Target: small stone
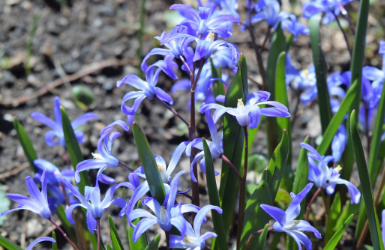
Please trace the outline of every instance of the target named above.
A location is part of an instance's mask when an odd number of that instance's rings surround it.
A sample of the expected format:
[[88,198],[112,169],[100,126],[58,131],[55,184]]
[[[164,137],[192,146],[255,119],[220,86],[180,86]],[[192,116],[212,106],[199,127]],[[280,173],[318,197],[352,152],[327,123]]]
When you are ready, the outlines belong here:
[[107,90],[108,91],[112,90],[115,86],[115,83],[110,79],[109,79],[103,83],[103,89]]
[[64,64],[63,63],[63,67],[64,71],[68,74],[73,74],[80,70],[81,66],[81,65],[78,61],[74,61],[72,62],[68,62]]
[[95,28],[100,28],[102,26],[103,22],[100,18],[96,18],[95,20],[94,18],[93,25]]
[[9,87],[13,86],[17,79],[10,71],[5,70],[0,74],[2,75],[1,79],[1,83],[2,82]]
[[4,113],[3,119],[10,122],[13,122],[14,116],[8,113],[6,113],[5,115]]
[[36,76],[32,74],[29,74],[27,78],[27,82],[30,84],[34,85],[37,80]]
[[107,79],[104,75],[98,75],[95,80],[96,82],[96,83],[100,84],[104,84]]
[[75,109],[76,107],[74,103],[75,102],[69,101],[71,100],[61,99],[60,102],[62,106],[66,109]]
[[36,219],[29,219],[27,223],[27,227],[26,234],[28,238],[31,237],[35,237],[41,234],[43,230],[43,227],[41,223]]
[[60,30],[58,26],[53,22],[48,22],[47,25],[47,29],[49,32],[51,34],[55,36],[58,36],[60,34]]
[[107,17],[111,17],[115,15],[115,10],[113,6],[111,5],[105,4],[103,4],[99,6],[99,10],[98,11],[101,16]]
[[58,18],[57,21],[58,24],[63,27],[67,27],[69,24],[69,22],[67,18],[62,16]]

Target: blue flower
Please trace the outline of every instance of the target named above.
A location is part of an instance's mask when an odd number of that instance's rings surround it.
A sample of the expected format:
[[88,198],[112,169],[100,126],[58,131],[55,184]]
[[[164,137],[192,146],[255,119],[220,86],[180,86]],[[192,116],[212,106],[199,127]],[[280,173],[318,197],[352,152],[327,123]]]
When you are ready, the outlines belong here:
[[290,86],[289,85],[292,80],[300,76],[300,72],[295,68],[291,62],[291,59],[289,54],[286,54],[285,63],[285,79],[288,90]]
[[28,246],[26,250],[32,250],[33,247],[38,243],[45,241],[56,242],[53,238],[49,237],[43,237],[39,238],[35,240]]
[[[47,132],[45,136],[45,139],[48,146],[54,146],[59,144],[59,141],[63,147],[66,147],[65,143],[64,134],[62,126],[62,118],[60,108],[60,99],[56,96],[54,99],[54,107],[55,121],[41,113],[37,112],[33,112],[31,115],[32,118],[48,126],[52,129]],[[98,116],[94,113],[87,113],[73,120],[71,124],[74,130],[76,137],[79,142],[84,142],[84,132],[75,129],[84,123],[92,119],[96,119]],[[55,141],[52,140],[56,137],[60,138]]]
[[325,15],[323,19],[323,24],[327,24],[334,20],[336,15],[337,16],[342,12],[346,12],[345,8],[342,6],[354,1],[352,0],[313,0],[315,1],[311,1],[304,3],[303,8],[303,17],[308,18],[309,18],[314,15],[321,12],[325,13]]
[[85,194],[84,196],[73,186],[68,182],[66,180],[62,179],[63,184],[69,189],[70,189],[74,196],[79,199],[80,203],[74,204],[68,207],[66,211],[66,216],[68,220],[71,224],[76,224],[72,217],[73,210],[77,207],[82,207],[86,209],[87,213],[86,212],[88,230],[92,233],[94,233],[93,229],[96,229],[96,220],[101,218],[103,214],[103,211],[107,209],[112,204],[116,205],[123,209],[126,205],[126,201],[122,198],[118,197],[112,200],[115,190],[119,187],[124,186],[133,190],[134,188],[130,183],[126,182],[117,184],[108,189],[102,202],[101,200],[101,196],[99,187],[85,187]]
[[170,235],[170,248],[182,248],[188,250],[201,249],[205,249],[205,240],[206,240],[212,237],[216,238],[218,235],[212,232],[207,232],[202,235],[200,234],[202,224],[205,220],[206,215],[210,210],[214,210],[220,214],[222,214],[222,209],[216,206],[211,205],[207,205],[201,209],[197,214],[194,220],[193,227],[186,220],[186,227],[185,234],[181,236],[177,235]]
[[[133,237],[133,241],[136,242],[139,237],[152,226],[158,223],[162,229],[167,232],[171,230],[172,226],[174,226],[183,234],[185,230],[186,226],[185,220],[183,216],[177,213],[173,215],[172,210],[174,207],[176,196],[179,184],[179,177],[186,171],[180,171],[173,179],[169,187],[165,185],[166,197],[162,205],[155,199],[151,197],[146,197],[143,202],[143,205],[149,208],[155,215],[153,215],[149,212],[143,209],[136,209],[132,211],[128,214],[128,220],[130,224],[134,229]],[[135,227],[132,223],[133,219],[134,220],[138,218],[142,218]]]
[[294,41],[296,41],[298,37],[298,35],[309,35],[310,31],[308,27],[305,25],[301,23],[297,22],[297,19],[295,15],[291,14],[290,14],[288,19],[284,19],[282,22],[282,27],[289,32],[293,34],[294,38]]
[[119,161],[112,153],[112,142],[122,134],[118,132],[111,132],[114,126],[117,125],[123,128],[127,132],[129,128],[126,123],[120,120],[117,120],[109,125],[100,132],[100,137],[97,144],[98,154],[93,154],[94,159],[85,160],[79,163],[76,168],[75,177],[76,182],[79,183],[80,181],[80,177],[79,173],[86,170],[93,169],[99,169],[97,176],[96,186],[98,186],[98,181],[101,181],[102,183],[111,184],[115,182],[114,179],[104,175],[102,172],[108,167],[118,167]]
[[[313,147],[306,143],[300,143],[301,146],[309,151],[308,155],[309,165],[309,181],[314,182],[317,187],[321,187],[327,191],[330,195],[334,193],[336,184],[342,184],[346,185],[351,196],[351,204],[358,204],[360,200],[361,194],[360,192],[353,184],[346,180],[341,179],[339,172],[341,169],[341,167],[333,168],[328,168],[328,163],[333,160],[333,156],[320,156],[319,154]],[[314,160],[318,161],[318,165],[315,161]]]
[[301,91],[303,91],[310,87],[312,87],[316,85],[316,78],[314,65],[310,65],[307,69],[302,70],[297,77],[294,77],[293,83],[293,87]]
[[237,17],[230,14],[220,13],[216,12],[212,9],[204,7],[199,7],[199,11],[198,11],[190,6],[181,4],[175,4],[170,7],[171,10],[179,10],[186,19],[180,24],[189,27],[192,32],[191,35],[198,37],[206,37],[210,31],[218,35],[223,38],[226,38],[232,35],[231,31],[226,24],[228,22],[234,22],[239,24],[239,20]]
[[[173,101],[171,97],[164,91],[160,88],[156,86],[158,79],[159,74],[162,69],[168,76],[174,79],[178,79],[172,67],[177,67],[176,63],[172,62],[173,56],[171,55],[167,55],[164,60],[161,60],[150,66],[145,73],[146,73],[146,81],[141,80],[140,78],[135,75],[129,75],[125,76],[122,80],[117,82],[117,87],[120,88],[123,84],[127,84],[142,91],[132,91],[126,94],[123,98],[121,108],[122,112],[127,115],[128,121],[132,126],[135,114],[138,108],[141,103],[146,97],[152,99],[156,97],[163,101],[172,105]],[[133,106],[129,107],[125,105],[125,102],[132,99],[135,99]],[[158,70],[154,70],[155,67],[158,67]]]
[[[266,101],[270,98],[270,93],[263,91],[256,91],[248,96],[247,101],[245,106],[241,98],[240,100],[239,98],[237,108],[225,107],[221,105],[213,103],[209,104],[202,104],[200,108],[201,113],[208,111],[206,110],[216,109],[213,115],[213,119],[215,124],[224,113],[228,113],[236,118],[240,126],[247,126],[250,128],[256,128],[259,124],[261,115],[272,117],[290,117],[290,114],[285,106],[278,102],[272,101]],[[260,108],[259,105],[268,105],[273,107]]]
[[[251,23],[256,23],[265,20],[270,28],[274,28],[275,29],[278,24],[284,19],[288,18],[290,15],[289,13],[284,11],[280,11],[280,5],[278,1],[274,0],[260,0],[254,7],[257,13],[251,18]],[[243,23],[247,24],[250,22],[247,20]]]
[[48,181],[45,171],[41,176],[42,188],[40,192],[37,186],[29,175],[26,179],[26,184],[29,192],[32,198],[18,194],[11,193],[6,195],[14,201],[20,204],[17,208],[6,211],[0,214],[0,217],[5,215],[11,212],[19,210],[29,210],[40,215],[42,218],[49,219],[51,218],[51,212],[49,208],[47,197],[47,181]]
[[333,139],[331,147],[332,151],[332,155],[335,162],[339,162],[346,146],[347,134],[345,127],[342,123]]
[[262,204],[260,205],[262,209],[277,221],[273,225],[274,231],[279,232],[285,232],[295,240],[298,246],[298,249],[302,249],[301,244],[305,246],[306,250],[312,250],[312,243],[310,240],[302,231],[309,232],[313,232],[317,238],[321,239],[321,235],[316,228],[310,225],[307,221],[303,220],[296,220],[296,217],[299,215],[301,208],[300,204],[305,197],[311,189],[313,184],[309,182],[301,192],[296,195],[293,193],[291,193],[292,200],[289,206],[285,212],[282,209],[268,205]]

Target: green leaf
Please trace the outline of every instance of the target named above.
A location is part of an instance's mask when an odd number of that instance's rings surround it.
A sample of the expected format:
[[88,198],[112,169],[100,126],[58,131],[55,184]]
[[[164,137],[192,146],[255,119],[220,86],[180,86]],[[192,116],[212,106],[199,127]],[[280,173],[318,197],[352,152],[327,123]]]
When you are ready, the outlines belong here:
[[145,175],[147,180],[150,184],[149,186],[151,194],[159,203],[159,204],[163,204],[165,197],[165,192],[163,183],[161,178],[160,173],[146,137],[140,127],[134,122],[132,129],[134,136],[134,138],[138,152],[140,160],[142,164]]
[[110,227],[110,235],[112,243],[113,249],[116,250],[123,250],[124,248],[122,243],[120,239],[115,225],[111,217],[112,216],[108,216],[108,219]]
[[52,243],[52,250],[58,250],[57,243],[56,233],[53,231],[52,234],[52,238],[56,241]]
[[36,174],[38,168],[34,165],[33,161],[37,159],[37,155],[29,138],[23,127],[16,118],[15,118],[13,122],[14,123],[14,127],[17,133],[17,136],[23,149],[25,155],[29,163],[31,168]]
[[[275,30],[271,42],[270,50],[268,58],[267,67],[267,74],[268,90],[271,94],[270,100],[275,101],[276,99],[276,92],[275,88],[276,82],[276,74],[277,62],[280,54],[286,50],[286,40],[280,23]],[[278,144],[279,139],[281,131],[279,131],[276,122],[276,118],[266,117],[267,125],[266,130],[267,136],[268,152],[269,158],[273,153],[275,148]]]
[[335,231],[340,227],[341,227],[348,217],[352,214],[358,214],[360,204],[351,204],[351,202],[349,199],[347,202],[346,200],[345,208],[342,212],[338,218],[335,226],[333,230]]
[[341,202],[340,195],[337,191],[337,193],[334,197],[334,199],[332,204],[330,208],[330,212],[328,216],[325,233],[325,242],[328,242],[334,234],[335,232],[335,226],[339,217],[341,213]]
[[312,16],[309,21],[310,38],[312,50],[314,67],[315,67],[316,79],[318,95],[319,109],[322,130],[323,134],[324,134],[331,120],[332,116],[328,86],[327,81],[327,68],[325,59],[324,54],[321,47],[320,32],[320,23],[322,15],[320,13]]
[[[218,193],[215,176],[214,166],[212,156],[209,148],[205,139],[203,139],[203,143],[204,155],[206,170],[207,185],[210,204],[216,206],[220,207],[220,203]],[[217,234],[216,243],[217,249],[227,249],[227,239],[223,224],[222,215],[218,213],[213,211],[212,216],[215,232]]]
[[[65,141],[67,150],[72,164],[74,169],[76,170],[77,164],[82,161],[84,160],[78,141],[74,133],[71,123],[65,110],[63,107],[60,107],[62,119],[62,123]],[[86,171],[82,171],[84,172],[80,172],[81,180],[79,184],[78,183],[79,190],[84,196],[84,190],[85,186],[89,186],[90,184],[88,176]]]
[[[237,194],[237,190],[239,185],[239,181],[225,161],[222,161],[222,168],[219,197],[223,211],[222,217],[226,234],[227,235],[229,231],[234,209],[235,201]],[[223,140],[224,154],[235,166],[239,166],[237,171],[241,172],[241,163],[244,141],[244,134],[242,129],[239,125],[237,121],[227,114],[225,114],[223,118],[224,127],[223,130]],[[229,107],[237,107],[238,99],[242,99],[244,103],[246,102],[247,92],[247,82],[243,81],[242,72],[247,72],[246,64],[244,55],[241,55],[239,59],[239,69],[227,92],[224,106]]]
[[324,250],[332,250],[336,249],[336,247],[341,238],[346,230],[346,229],[350,223],[354,216],[353,214],[349,216],[349,217],[345,222],[336,232],[324,248]]
[[[129,226],[128,232],[129,244],[131,250],[144,250],[147,245],[148,245],[147,240],[146,233],[143,233],[136,242],[133,242],[133,236],[134,228],[133,228]],[[133,225],[137,225],[137,223],[141,220],[138,218],[132,222]],[[142,208],[142,202],[140,201],[138,201],[137,206],[137,208]]]
[[106,245],[107,250],[114,250],[110,245],[108,242]]
[[159,233],[158,236],[157,234],[151,242],[150,242],[148,246],[146,246],[145,250],[158,250],[158,246],[160,242],[161,238],[161,236]]
[[261,249],[261,250],[265,248],[266,244],[268,229],[269,225],[268,227],[268,224],[266,224],[263,231],[260,236],[259,239],[259,245],[258,243],[259,248],[257,249]]
[[87,110],[88,108],[89,107],[94,105],[95,103],[95,96],[93,92],[89,88],[85,86],[78,85],[72,88],[72,94],[76,104],[83,110]]
[[[267,204],[272,205],[273,201],[269,188],[267,181],[267,172],[265,171],[263,175],[260,183],[254,192],[251,196],[247,203],[245,211],[244,224],[241,240],[240,249],[245,249],[248,240],[251,233],[255,232],[259,230],[265,226],[269,221],[269,217],[266,213],[260,206],[262,204]],[[262,249],[261,243],[260,237],[259,233],[252,238],[251,243],[249,249]]]
[[[290,118],[280,117],[276,118],[278,128],[276,132],[282,138],[282,132],[285,128],[288,132],[289,146],[289,153],[287,161],[287,168],[285,168],[285,173],[282,180],[281,185],[282,188],[288,190],[292,190],[293,182],[293,172],[291,167],[292,159],[292,150],[291,133],[291,129]],[[278,59],[276,71],[276,83],[275,92],[276,100],[285,106],[289,109],[289,105],[287,91],[287,87],[285,77],[286,77],[285,70],[285,64],[286,54],[287,53],[283,52],[279,55]]]
[[370,149],[369,160],[369,172],[371,179],[371,183],[374,185],[377,177],[379,173],[381,165],[378,165],[377,163],[379,155],[380,148],[381,142],[381,138],[384,132],[383,127],[385,112],[385,86],[382,91],[380,102],[378,109],[375,126],[373,132],[372,141]]
[[8,250],[24,250],[18,246],[14,243],[6,238],[0,235],[0,246],[1,246]]
[[[267,158],[263,155],[256,153],[248,156],[248,169],[249,171],[252,170],[259,174],[263,172],[268,164],[268,162]],[[242,162],[242,166],[243,168],[243,164]],[[249,136],[250,138],[250,135]]]
[[358,84],[356,80],[351,86],[348,90],[343,101],[342,101],[339,109],[330,122],[329,125],[323,135],[322,141],[321,142],[317,148],[318,153],[321,155],[325,155],[334,137],[334,136],[338,130],[340,125],[344,119],[344,118],[350,107],[354,101],[358,86]]
[[285,171],[286,166],[289,153],[289,140],[288,136],[287,131],[284,130],[280,144],[277,146],[271,159],[267,170],[267,181],[271,195],[272,199],[275,200],[276,195],[278,191],[279,186],[281,182],[282,177]]
[[288,191],[284,190],[286,189],[279,188],[276,196],[275,201],[277,204],[282,210],[286,210],[289,205],[291,201],[291,197]]
[[374,248],[383,250],[384,248],[382,241],[381,236],[378,219],[375,208],[375,203],[374,205],[373,198],[372,187],[366,162],[365,157],[360,138],[356,125],[357,123],[356,111],[355,110],[351,113],[350,120],[350,129],[353,146],[355,158],[356,159],[359,177],[362,189],[362,195],[365,205],[365,209],[368,219],[369,227]]
[[[219,95],[224,95],[225,93],[224,88],[223,84],[224,85],[221,81],[215,81],[213,82],[214,86],[214,94],[216,98]],[[219,68],[219,73],[216,69],[211,58],[210,57],[210,61],[212,76],[214,78],[221,78],[222,76],[221,68]],[[217,103],[219,103],[218,101]]]

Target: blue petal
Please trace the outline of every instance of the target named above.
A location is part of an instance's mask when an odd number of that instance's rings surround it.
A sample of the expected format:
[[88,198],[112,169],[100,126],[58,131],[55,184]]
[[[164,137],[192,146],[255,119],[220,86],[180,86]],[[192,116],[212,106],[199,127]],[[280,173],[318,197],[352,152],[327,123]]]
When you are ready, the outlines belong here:
[[70,206],[66,209],[66,216],[68,221],[73,225],[75,224],[75,220],[74,222],[72,215],[74,209],[79,206],[83,207],[82,204],[78,203],[79,204],[74,204]]
[[219,207],[211,205],[206,205],[198,212],[194,220],[194,224],[193,222],[196,238],[199,238],[200,236],[200,232],[201,226],[207,214],[210,210],[215,210],[217,213],[222,214],[222,209]]
[[268,214],[279,223],[282,227],[285,226],[286,222],[286,215],[284,211],[282,209],[268,205],[262,204],[259,206]]
[[32,250],[32,249],[36,244],[41,242],[44,241],[56,242],[53,238],[49,237],[42,237],[40,238],[39,238],[35,240],[28,246],[26,250]]
[[147,219],[143,219],[140,221],[139,222],[136,227],[133,234],[133,241],[136,242],[143,233],[147,231],[150,227],[158,223],[156,219],[149,218],[145,218]]
[[55,130],[59,127],[58,126],[55,121],[54,121],[50,118],[41,113],[35,112],[34,111],[31,115],[32,118],[50,127],[51,129]]
[[89,121],[90,120],[98,118],[98,115],[94,113],[87,113],[75,119],[71,122],[73,129],[75,129],[81,125]]
[[307,195],[309,191],[310,191],[314,184],[312,183],[308,183],[303,190],[294,197],[286,211],[286,218],[288,221],[293,220],[299,215],[300,211],[300,204],[302,201]]
[[86,216],[87,218],[87,226],[89,231],[93,234],[94,234],[94,229],[96,229],[97,225],[96,225],[97,223],[95,218],[93,218],[90,210],[87,210]]

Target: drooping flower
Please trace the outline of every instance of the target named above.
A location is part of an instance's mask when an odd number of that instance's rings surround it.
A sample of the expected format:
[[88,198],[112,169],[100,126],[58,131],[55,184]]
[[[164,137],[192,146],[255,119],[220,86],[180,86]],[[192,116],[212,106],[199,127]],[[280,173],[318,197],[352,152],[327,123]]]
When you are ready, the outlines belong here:
[[[177,213],[172,214],[172,209],[174,208],[176,196],[179,184],[179,177],[186,171],[180,171],[173,179],[169,185],[171,186],[165,185],[166,197],[162,205],[154,198],[150,197],[146,197],[143,202],[143,205],[149,208],[155,215],[143,209],[136,209],[131,211],[128,215],[128,220],[130,224],[134,229],[133,237],[133,241],[136,242],[139,237],[153,225],[158,224],[163,230],[167,232],[171,230],[172,226],[175,226],[183,235],[186,229],[186,225],[185,220],[183,216]],[[142,218],[135,227],[132,223],[133,219],[134,220],[138,218]]]
[[[321,156],[313,147],[306,143],[300,143],[301,146],[309,151],[308,155],[309,165],[309,174],[308,179],[312,182],[318,187],[323,187],[329,195],[333,194],[335,190],[335,186],[338,184],[342,184],[346,185],[351,196],[351,204],[358,204],[360,200],[361,194],[360,192],[353,184],[346,180],[341,179],[339,172],[342,169],[339,167],[335,168],[328,167],[328,163],[333,160],[332,156]],[[315,159],[318,163],[318,164],[314,161]]]
[[325,15],[322,22],[326,25],[333,21],[336,15],[337,17],[342,11],[342,13],[346,13],[347,12],[343,6],[353,1],[354,0],[312,0],[314,1],[305,2],[303,6],[303,17],[308,18],[309,18],[314,15],[321,12],[325,13]]
[[179,10],[186,19],[180,24],[188,27],[191,31],[191,35],[198,37],[206,37],[210,31],[216,34],[225,39],[232,35],[231,30],[228,26],[223,24],[228,22],[237,23],[239,24],[239,20],[237,17],[230,14],[215,12],[212,8],[200,7],[198,11],[190,6],[181,4],[175,4],[170,7],[171,10]]
[[297,22],[297,18],[295,15],[291,14],[290,13],[289,18],[285,19],[282,20],[282,28],[293,34],[294,38],[294,41],[296,41],[298,37],[298,35],[309,35],[310,31],[308,27],[305,25],[301,23]]
[[114,126],[117,125],[124,129],[127,132],[129,128],[126,123],[120,120],[117,120],[109,125],[100,132],[100,137],[97,144],[98,153],[93,154],[94,159],[85,160],[79,163],[76,168],[75,177],[76,182],[79,183],[80,181],[80,177],[79,173],[86,170],[93,169],[98,169],[97,179],[96,186],[98,186],[98,181],[101,181],[102,183],[111,184],[115,182],[115,180],[109,177],[104,175],[103,172],[107,167],[118,167],[119,161],[112,153],[112,142],[122,134],[119,132],[111,132]]
[[281,209],[273,206],[262,204],[260,205],[263,210],[277,221],[273,224],[274,231],[279,232],[285,232],[294,239],[298,246],[298,249],[302,249],[301,244],[305,246],[306,250],[312,250],[312,241],[301,231],[308,232],[312,232],[316,237],[320,239],[321,235],[316,228],[310,225],[310,223],[304,220],[296,220],[296,217],[299,215],[301,208],[300,204],[305,197],[311,189],[313,184],[309,182],[301,192],[296,195],[293,193],[291,193],[292,200],[289,206],[285,212]]
[[35,240],[28,246],[26,250],[32,250],[33,247],[38,243],[45,241],[49,241],[54,243],[56,242],[53,238],[49,237],[41,237]]
[[[200,108],[200,113],[206,112],[207,110],[216,109],[213,115],[213,119],[215,124],[224,113],[228,113],[236,118],[240,126],[247,126],[250,128],[256,128],[259,124],[261,115],[272,117],[290,117],[290,114],[285,106],[278,102],[274,101],[268,101],[270,93],[263,91],[256,91],[248,96],[247,101],[245,106],[241,98],[240,100],[239,98],[237,108],[225,107],[221,105],[213,103],[209,104],[202,104]],[[267,107],[263,108],[259,107],[261,105],[268,105],[273,107]]]
[[72,213],[75,208],[80,206],[86,209],[87,213],[86,212],[88,230],[93,234],[96,227],[97,222],[96,220],[101,218],[104,210],[108,209],[111,204],[114,204],[118,206],[123,209],[126,205],[126,201],[122,198],[118,197],[112,200],[114,192],[117,188],[123,186],[128,188],[134,190],[134,188],[131,183],[126,182],[117,184],[109,188],[106,193],[102,202],[101,200],[101,196],[99,187],[93,187],[85,186],[85,195],[83,196],[73,185],[66,181],[67,180],[62,179],[63,184],[69,189],[70,189],[74,196],[79,199],[80,203],[74,204],[68,207],[66,211],[66,216],[68,220],[71,224],[76,224],[72,217]]
[[187,222],[185,223],[186,227],[185,234],[181,236],[177,235],[170,235],[170,248],[182,248],[188,250],[205,249],[205,240],[206,240],[212,237],[216,238],[218,235],[212,232],[207,232],[201,235],[201,226],[205,219],[206,214],[211,210],[214,210],[220,214],[222,214],[222,209],[216,206],[211,205],[207,205],[201,209],[197,214],[194,220],[193,227]]
[[51,218],[51,212],[48,204],[47,195],[47,184],[48,180],[45,172],[44,171],[41,177],[42,186],[42,190],[40,191],[35,183],[29,175],[26,179],[26,184],[31,197],[31,198],[23,195],[10,193],[6,195],[12,200],[19,203],[18,207],[4,212],[0,214],[0,217],[5,215],[11,212],[19,210],[29,210],[40,215],[42,218],[49,219]]
[[[132,91],[127,93],[123,98],[121,108],[122,112],[127,115],[128,121],[132,126],[134,120],[134,116],[139,106],[144,99],[147,98],[153,99],[155,96],[161,100],[172,105],[173,101],[171,97],[164,91],[160,88],[156,86],[158,79],[159,74],[161,70],[165,72],[168,76],[174,79],[178,79],[172,67],[177,67],[177,63],[172,62],[173,56],[171,55],[167,55],[164,60],[157,61],[156,63],[147,68],[146,73],[146,81],[141,80],[140,78],[135,75],[129,75],[125,76],[122,80],[117,82],[117,87],[121,88],[125,83],[141,91]],[[132,99],[135,99],[133,106],[129,107],[125,105],[125,102]],[[155,66],[159,68],[155,71]]]
[[[63,129],[62,124],[62,118],[60,108],[60,99],[56,96],[54,99],[54,107],[55,121],[41,113],[37,112],[33,112],[31,115],[32,118],[48,126],[52,129],[47,132],[45,136],[45,139],[48,146],[54,146],[60,143],[64,147],[66,147],[65,142]],[[80,143],[84,142],[84,134],[81,130],[76,130],[76,128],[88,121],[94,119],[98,117],[95,113],[87,113],[75,119],[71,123],[72,127],[74,130],[76,138]],[[58,137],[58,140],[54,141],[54,137]]]
[[[251,17],[251,21],[252,23],[256,23],[265,20],[270,28],[274,28],[275,29],[279,23],[280,22],[284,19],[288,18],[290,15],[288,12],[284,11],[280,11],[280,4],[278,1],[274,0],[260,0],[254,7],[254,8],[257,13],[253,16]],[[248,19],[243,23],[248,24],[250,24],[249,23]]]

